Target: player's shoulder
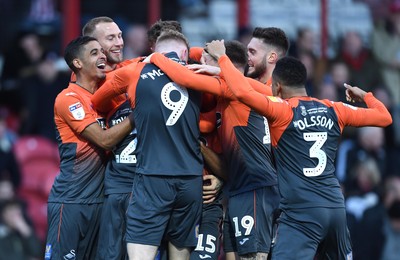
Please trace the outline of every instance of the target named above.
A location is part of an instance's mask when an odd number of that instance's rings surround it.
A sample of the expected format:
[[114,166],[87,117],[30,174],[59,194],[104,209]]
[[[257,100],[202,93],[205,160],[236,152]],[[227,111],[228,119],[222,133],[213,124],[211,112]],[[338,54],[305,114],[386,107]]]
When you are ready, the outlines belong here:
[[336,103],[339,103],[328,99],[323,99],[313,98],[311,99],[322,104],[328,107],[332,107],[336,106]]
[[68,101],[81,100],[82,98],[82,96],[78,88],[73,88],[71,84],[69,84],[69,86],[60,92],[57,96],[55,100],[55,104],[64,103],[68,103]]

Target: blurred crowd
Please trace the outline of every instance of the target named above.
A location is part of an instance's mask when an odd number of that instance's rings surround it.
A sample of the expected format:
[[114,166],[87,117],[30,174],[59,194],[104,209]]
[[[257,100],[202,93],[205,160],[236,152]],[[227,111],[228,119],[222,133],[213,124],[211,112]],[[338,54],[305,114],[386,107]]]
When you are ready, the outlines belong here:
[[[289,55],[297,57],[306,65],[308,73],[307,92],[312,96],[345,102],[344,82],[371,92],[382,101],[392,113],[393,125],[384,129],[371,127],[346,130],[337,153],[337,176],[342,185],[345,196],[350,229],[354,245],[354,259],[379,259],[379,256],[397,249],[399,256],[400,234],[400,14],[400,1],[386,0],[364,0],[370,7],[374,28],[366,42],[356,30],[348,30],[336,40],[337,44],[334,57],[323,60],[316,45],[318,33],[309,28],[300,28],[296,36],[291,41]],[[41,136],[56,144],[53,116],[54,99],[59,92],[66,87],[70,78],[70,72],[63,61],[60,40],[60,23],[59,1],[45,0],[23,0],[16,8],[14,1],[0,0],[0,19],[7,19],[10,25],[0,29],[5,34],[13,36],[6,41],[2,40],[0,54],[2,62],[0,69],[0,252],[15,247],[16,254],[40,257],[39,245],[43,242],[26,209],[26,202],[18,196],[27,174],[23,171],[13,146],[24,136]],[[89,18],[103,14],[105,10],[119,15],[115,19],[122,29],[125,44],[124,55],[126,59],[148,54],[147,30],[144,1],[130,1],[121,8],[119,1],[104,1],[84,0],[82,4],[82,25]],[[182,0],[163,8],[162,19],[178,19],[179,10],[199,15],[206,15],[208,1]],[[247,45],[246,32],[251,30],[240,30],[236,38]],[[134,10],[138,14],[134,20],[127,19],[129,10]],[[3,242],[10,239],[17,242]],[[23,257],[15,259],[28,259]]]

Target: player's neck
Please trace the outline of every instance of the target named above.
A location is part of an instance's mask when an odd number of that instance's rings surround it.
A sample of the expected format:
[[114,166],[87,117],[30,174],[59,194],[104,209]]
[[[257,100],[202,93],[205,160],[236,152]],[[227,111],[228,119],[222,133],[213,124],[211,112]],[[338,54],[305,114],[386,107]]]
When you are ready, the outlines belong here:
[[117,66],[117,64],[113,63],[115,64],[106,63],[105,71],[107,72],[115,70]]
[[266,84],[271,77],[272,76],[268,74],[270,73],[265,72],[267,73],[262,74],[258,79],[258,81],[264,84]]
[[85,89],[91,93],[93,94],[98,88],[98,82],[96,80],[90,79],[81,78],[77,78],[77,81],[75,83],[79,86]]
[[302,97],[306,97],[308,96],[306,90],[304,89],[299,89],[297,90],[293,90],[287,91],[284,93],[282,93],[282,98],[285,99],[295,98]]

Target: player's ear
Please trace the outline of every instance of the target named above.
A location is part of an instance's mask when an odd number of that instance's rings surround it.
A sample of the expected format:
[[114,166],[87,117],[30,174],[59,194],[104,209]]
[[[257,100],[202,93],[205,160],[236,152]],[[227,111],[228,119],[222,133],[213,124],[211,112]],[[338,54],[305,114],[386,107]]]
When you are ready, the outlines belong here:
[[279,81],[278,83],[277,81],[274,95],[282,98],[282,85]]
[[76,58],[76,59],[73,60],[73,64],[76,68],[81,69],[82,68],[82,64],[80,60]]
[[179,57],[181,60],[187,61],[188,59],[188,50],[186,49],[182,49]]
[[272,51],[267,55],[267,62],[270,63],[276,63],[276,62],[278,58],[278,56],[276,52]]

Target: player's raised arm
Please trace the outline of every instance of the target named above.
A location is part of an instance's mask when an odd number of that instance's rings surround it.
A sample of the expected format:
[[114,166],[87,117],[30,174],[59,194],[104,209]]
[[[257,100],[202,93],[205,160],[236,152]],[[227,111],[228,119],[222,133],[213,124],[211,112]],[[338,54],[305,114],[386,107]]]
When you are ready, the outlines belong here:
[[353,87],[347,84],[344,84],[346,91],[346,99],[351,102],[365,102],[368,108],[361,108],[348,105],[340,102],[336,103],[336,108],[337,112],[341,114],[342,124],[347,125],[359,127],[364,126],[369,126],[386,127],[392,123],[392,118],[389,112],[383,103],[374,97],[372,93],[368,92],[368,93],[357,87]]
[[165,73],[176,83],[183,86],[200,91],[203,91],[212,94],[220,96],[224,93],[221,88],[221,82],[219,78],[203,75],[197,74],[190,70],[184,66],[168,58],[160,53],[153,53],[150,58],[150,62],[153,63],[161,69]]
[[96,91],[91,100],[95,108],[100,112],[105,113],[109,112],[109,108],[112,107],[110,102],[120,95],[127,93],[127,88],[129,84],[136,80],[137,82],[140,70],[145,64],[139,63],[132,63],[130,64],[107,74],[106,80],[100,88]]
[[[283,103],[284,101],[279,98],[272,97],[268,97],[254,90],[245,76],[236,69],[225,53],[224,41],[213,41],[207,44],[207,49],[210,55],[214,56],[217,59],[221,69],[221,75],[235,96],[242,102],[253,109],[260,114],[265,116],[272,120],[276,120],[282,115],[287,115],[291,109]],[[273,102],[278,101],[280,102]]]

